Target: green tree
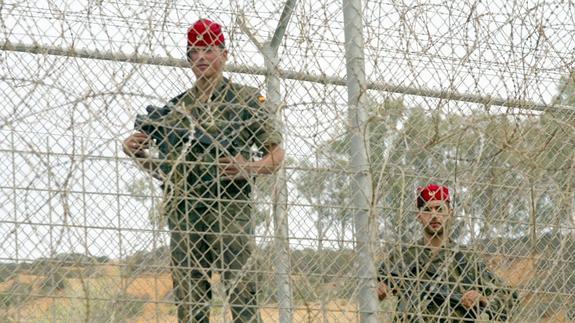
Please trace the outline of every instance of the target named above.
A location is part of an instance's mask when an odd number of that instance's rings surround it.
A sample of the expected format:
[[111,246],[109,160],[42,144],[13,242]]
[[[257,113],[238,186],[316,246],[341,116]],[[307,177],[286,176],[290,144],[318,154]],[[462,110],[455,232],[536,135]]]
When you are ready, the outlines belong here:
[[[383,238],[396,241],[413,239],[415,187],[432,181],[452,186],[459,221],[454,234],[465,240],[492,239],[499,236],[512,237],[537,234],[536,229],[544,230],[573,220],[559,213],[570,209],[570,199],[563,192],[572,192],[571,175],[566,176],[574,160],[573,123],[567,122],[564,116],[559,119],[555,113],[536,113],[525,110],[461,104],[456,112],[450,104],[439,101],[435,109],[427,109],[420,106],[407,107],[402,100],[388,100],[382,105],[372,105],[369,110],[369,139],[370,163],[376,211],[381,217]],[[344,132],[338,138],[318,147],[315,160],[302,161],[302,168],[308,169],[315,165],[322,165],[321,169],[310,170],[298,180],[298,189],[321,220],[323,230],[332,225],[347,225],[350,221],[350,195],[348,158],[350,149],[349,135]],[[318,230],[318,237],[325,233]]]
[[126,188],[132,197],[137,201],[145,204],[148,209],[147,214],[147,218],[150,224],[158,228],[164,228],[167,224],[167,220],[161,211],[161,199],[159,198],[160,192],[158,187],[156,187],[156,181],[148,177],[136,179],[134,182],[128,184]]

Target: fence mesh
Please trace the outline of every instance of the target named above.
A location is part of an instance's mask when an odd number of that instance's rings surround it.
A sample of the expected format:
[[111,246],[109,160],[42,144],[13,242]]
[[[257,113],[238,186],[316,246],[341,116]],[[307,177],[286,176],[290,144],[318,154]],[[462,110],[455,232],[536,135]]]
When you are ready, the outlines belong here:
[[[348,84],[344,11],[351,8],[348,1],[295,1],[278,53],[278,65],[266,69],[266,52],[287,3],[263,1],[193,2],[159,1],[8,1],[0,2],[1,48],[0,171],[0,312],[4,320],[18,322],[175,322],[180,314],[176,305],[187,304],[196,314],[206,307],[212,321],[232,321],[234,316],[259,317],[265,322],[326,322],[371,321],[360,296],[367,291],[376,299],[377,277],[357,277],[365,261],[358,251],[358,238],[369,240],[367,264],[376,269],[385,264],[379,280],[399,291],[377,304],[377,320],[391,321],[394,315],[431,321],[465,312],[477,319],[554,322],[575,320],[575,251],[573,197],[575,158],[575,74],[573,70],[575,43],[575,4],[569,1],[363,1],[361,13],[363,40],[355,38],[364,53],[365,76],[359,108],[368,116],[360,131],[366,150],[368,186],[369,211],[355,205],[354,132],[348,98]],[[225,135],[209,130],[200,157],[192,137],[180,136],[170,143],[180,155],[169,157],[163,185],[122,151],[122,141],[133,133],[136,114],[145,114],[147,105],[162,107],[173,97],[191,88],[196,80],[186,60],[186,32],[191,23],[204,16],[222,24],[229,53],[224,75],[240,87],[226,88],[235,102],[178,105],[179,117],[152,124],[174,134],[183,129],[198,135],[185,111],[220,111]],[[415,203],[417,187],[433,183],[449,186],[453,211],[449,245],[433,256],[420,244],[423,233]],[[223,179],[222,165],[208,157],[242,155],[254,161],[265,157],[274,130],[281,135],[285,157],[281,169],[273,175],[258,175],[240,183]],[[465,290],[479,290],[489,301],[488,309],[462,309]],[[357,237],[362,210],[369,225],[367,237]],[[154,158],[163,161],[161,148],[153,146]],[[269,99],[273,90],[279,92],[279,102]],[[279,86],[269,85],[272,77],[279,77]],[[197,115],[203,129],[207,116]],[[269,100],[256,100],[260,92]],[[454,267],[458,278],[449,278]]]

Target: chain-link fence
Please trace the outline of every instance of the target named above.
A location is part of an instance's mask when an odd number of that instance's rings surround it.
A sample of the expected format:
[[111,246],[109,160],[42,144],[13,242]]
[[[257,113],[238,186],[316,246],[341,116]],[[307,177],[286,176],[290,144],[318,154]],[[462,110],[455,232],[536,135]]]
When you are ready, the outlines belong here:
[[[328,322],[408,320],[436,321],[447,316],[456,320],[575,321],[575,238],[574,234],[575,109],[575,4],[570,1],[230,1],[226,2],[120,1],[0,1],[1,48],[0,171],[0,311],[3,322],[174,322],[207,313],[213,322],[259,318],[265,322]],[[204,98],[191,90],[196,80],[186,56],[186,32],[193,21],[207,17],[222,24],[228,53],[224,76],[230,81]],[[453,216],[437,215],[445,209],[416,208],[416,189],[431,183],[449,186]],[[124,154],[123,141],[134,133],[135,115],[140,115],[139,129],[155,137],[149,159]],[[423,213],[452,220],[444,228],[450,241],[434,252],[424,236],[444,223],[425,223]],[[276,149],[286,151],[282,164],[272,175],[252,175],[272,171],[245,167],[267,159]],[[158,119],[145,110],[148,105],[160,107]],[[241,176],[230,179],[230,167],[236,167]],[[167,104],[181,92],[189,95]],[[385,299],[379,302],[383,286],[387,286]]]

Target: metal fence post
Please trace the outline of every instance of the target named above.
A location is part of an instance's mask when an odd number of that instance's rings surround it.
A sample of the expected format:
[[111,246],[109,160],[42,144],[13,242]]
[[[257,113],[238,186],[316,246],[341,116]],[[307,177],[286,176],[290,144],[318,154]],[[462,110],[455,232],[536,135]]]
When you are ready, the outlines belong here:
[[361,322],[376,322],[378,306],[375,289],[375,268],[373,256],[371,227],[369,221],[372,198],[371,180],[369,170],[366,141],[368,137],[367,128],[367,114],[365,104],[366,87],[364,58],[363,51],[364,44],[362,30],[361,0],[343,0],[344,21],[348,100],[351,137],[351,166],[352,174],[351,191],[353,195],[353,207],[355,211],[355,233],[356,249],[358,260],[358,268],[359,292],[358,299]]
[[[284,323],[292,322],[293,316],[293,306],[290,279],[289,237],[288,210],[287,206],[288,198],[287,180],[285,167],[283,165],[277,173],[277,180],[273,198],[273,208],[275,259],[277,294],[276,292],[279,310],[279,322]],[[263,44],[261,50],[265,60],[267,100],[269,106],[273,107],[280,124],[280,129],[283,129],[282,114],[281,105],[282,107],[281,88],[278,66],[279,61],[278,56],[278,49],[281,43],[297,0],[287,0],[275,31],[270,42]]]
[[[288,215],[287,204],[288,196],[286,172],[285,167],[282,166],[276,173],[277,179],[273,196],[274,243],[275,253],[275,271],[277,290],[277,297],[279,310],[280,322],[285,323],[292,321],[292,307],[290,281],[289,273],[290,271],[288,229]],[[264,54],[266,67],[270,73],[266,77],[267,101],[271,107],[281,107],[280,80],[276,73],[272,70],[278,65],[277,53],[267,43],[264,47]],[[281,114],[281,110],[276,113]]]

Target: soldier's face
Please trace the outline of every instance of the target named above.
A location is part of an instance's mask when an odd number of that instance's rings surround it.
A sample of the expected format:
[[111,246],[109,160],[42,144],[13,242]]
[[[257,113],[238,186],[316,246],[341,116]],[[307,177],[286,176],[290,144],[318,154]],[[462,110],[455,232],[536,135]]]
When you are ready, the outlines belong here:
[[193,72],[197,78],[210,78],[222,72],[227,58],[227,50],[224,48],[216,46],[201,47],[197,46],[189,46],[188,48],[187,57]]
[[427,202],[425,206],[419,211],[418,216],[418,220],[422,225],[426,234],[430,236],[439,236],[443,235],[447,227],[451,220],[452,214],[452,210],[449,206],[449,204],[444,201],[434,200]]

